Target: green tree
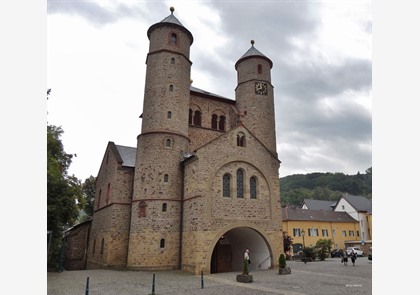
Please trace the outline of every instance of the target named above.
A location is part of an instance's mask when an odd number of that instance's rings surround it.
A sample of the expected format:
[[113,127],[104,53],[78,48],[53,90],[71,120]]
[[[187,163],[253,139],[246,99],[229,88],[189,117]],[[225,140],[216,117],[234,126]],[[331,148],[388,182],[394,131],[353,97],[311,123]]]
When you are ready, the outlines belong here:
[[84,210],[88,217],[92,217],[93,213],[94,199],[95,201],[96,178],[92,176],[88,177],[90,178],[85,179],[85,180],[82,186],[83,196],[83,197],[85,201],[85,205]]
[[293,242],[293,238],[291,238],[288,234],[284,233],[283,234],[283,239],[284,251],[285,253],[289,253],[292,249]]
[[316,242],[316,246],[315,247],[317,255],[321,261],[325,260],[326,256],[327,258],[329,253],[330,253],[332,246],[332,240],[330,239],[321,239]]
[[52,267],[56,266],[60,258],[62,243],[62,239],[64,231],[73,225],[76,221],[80,210],[83,206],[84,202],[82,195],[81,183],[74,175],[70,176],[66,173],[71,163],[73,155],[65,152],[62,142],[60,138],[63,133],[62,128],[51,125],[47,125],[47,229],[52,232],[52,240],[49,249],[48,257],[47,261],[48,265]]

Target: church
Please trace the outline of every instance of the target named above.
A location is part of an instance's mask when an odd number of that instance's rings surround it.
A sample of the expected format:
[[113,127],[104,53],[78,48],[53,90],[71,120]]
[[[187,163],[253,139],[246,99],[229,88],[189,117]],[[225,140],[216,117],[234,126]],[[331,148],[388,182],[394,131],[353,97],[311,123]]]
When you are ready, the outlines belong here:
[[94,211],[88,240],[86,268],[108,268],[138,270],[164,270],[177,269],[198,274],[202,272],[206,274],[219,272],[242,271],[244,251],[249,248],[251,260],[250,272],[278,267],[278,259],[283,250],[282,217],[280,198],[279,175],[280,162],[276,150],[275,115],[273,86],[271,82],[272,61],[258,50],[251,40],[251,47],[236,61],[237,82],[234,100],[192,86],[190,51],[193,41],[193,35],[175,16],[172,6],[169,16],[149,27],[147,34],[149,41],[149,51],[146,58],[146,72],[141,130],[137,137],[137,147],[127,147],[109,141],[97,176]]

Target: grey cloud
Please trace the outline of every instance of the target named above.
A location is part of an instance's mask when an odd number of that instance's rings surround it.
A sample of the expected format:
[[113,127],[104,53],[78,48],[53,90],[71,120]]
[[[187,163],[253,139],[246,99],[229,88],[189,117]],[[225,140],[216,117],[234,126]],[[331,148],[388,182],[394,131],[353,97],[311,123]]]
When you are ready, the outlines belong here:
[[[58,13],[62,14],[77,15],[85,19],[96,26],[100,26],[112,23],[124,18],[138,18],[147,19],[150,24],[157,21],[155,17],[151,13],[151,11],[164,11],[164,4],[160,2],[141,2],[141,5],[129,6],[123,3],[115,3],[115,5],[112,9],[110,8],[103,7],[97,3],[92,1],[74,1],[48,0],[47,6],[48,14],[53,14]],[[162,19],[167,16],[166,14]]]

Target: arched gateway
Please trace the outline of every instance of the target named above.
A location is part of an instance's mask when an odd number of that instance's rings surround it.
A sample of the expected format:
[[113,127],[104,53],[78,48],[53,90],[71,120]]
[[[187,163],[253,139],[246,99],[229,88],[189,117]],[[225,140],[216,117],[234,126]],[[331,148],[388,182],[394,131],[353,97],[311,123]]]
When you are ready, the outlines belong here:
[[249,227],[236,227],[222,234],[211,247],[209,253],[212,253],[210,265],[210,273],[229,272],[233,271],[238,272],[242,270],[243,264],[243,256],[246,249],[250,249],[250,259],[251,257],[250,271],[262,270],[271,268],[273,267],[272,252],[269,244],[266,239],[261,233],[254,229]]

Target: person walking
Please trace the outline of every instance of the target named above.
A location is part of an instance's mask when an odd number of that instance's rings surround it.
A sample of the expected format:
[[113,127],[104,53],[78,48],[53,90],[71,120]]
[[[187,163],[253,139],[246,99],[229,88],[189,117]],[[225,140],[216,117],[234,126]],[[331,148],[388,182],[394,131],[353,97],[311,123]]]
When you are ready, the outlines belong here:
[[354,251],[353,249],[352,252],[351,251],[350,256],[353,266],[355,266],[355,262],[357,258],[357,255]]
[[346,250],[344,248],[342,256],[342,262],[343,262],[345,266],[347,266],[348,260],[348,254]]

